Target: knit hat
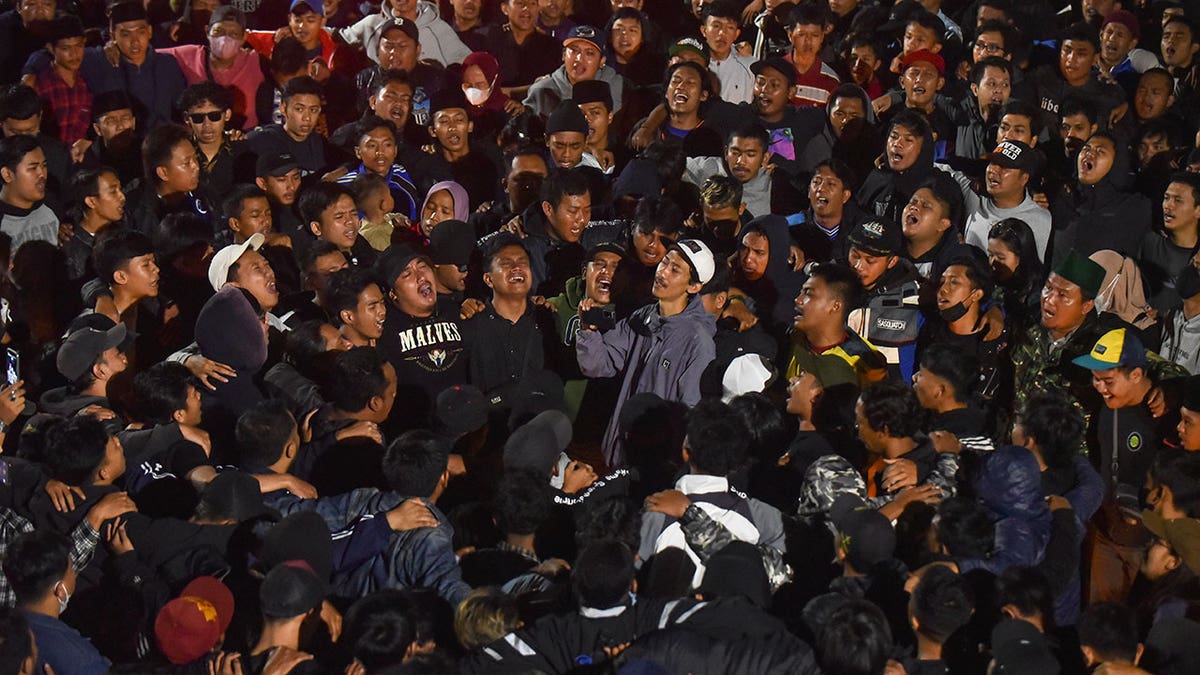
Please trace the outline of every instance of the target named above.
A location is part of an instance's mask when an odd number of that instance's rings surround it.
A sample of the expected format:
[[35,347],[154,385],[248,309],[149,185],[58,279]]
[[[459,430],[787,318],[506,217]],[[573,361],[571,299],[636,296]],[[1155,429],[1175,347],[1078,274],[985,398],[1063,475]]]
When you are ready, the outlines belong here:
[[163,606],[156,617],[154,629],[159,649],[172,664],[179,665],[189,664],[207,654],[216,646],[222,634],[227,630],[234,611],[234,600],[232,594],[224,584],[213,576],[197,577],[185,587],[180,595]]
[[1110,24],[1116,23],[1124,26],[1129,30],[1134,40],[1140,40],[1140,27],[1136,16],[1127,10],[1121,9],[1112,12],[1106,17],[1101,26],[1101,30]]

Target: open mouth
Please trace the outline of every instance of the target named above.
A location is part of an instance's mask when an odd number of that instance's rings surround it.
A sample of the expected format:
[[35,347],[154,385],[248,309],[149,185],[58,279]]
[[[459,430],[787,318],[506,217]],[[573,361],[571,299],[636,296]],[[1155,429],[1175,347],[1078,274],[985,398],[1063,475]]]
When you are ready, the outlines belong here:
[[507,281],[511,284],[523,284],[526,280],[526,276],[522,273],[513,273],[508,276]]
[[919,96],[923,96],[927,92],[926,88],[917,86],[913,88],[913,94]]
[[671,100],[678,105],[686,104],[690,98],[688,94],[684,92],[680,91],[675,93]]
[[918,224],[919,219],[916,213],[912,212],[906,211],[904,215],[904,221],[903,223],[906,228],[910,228]]
[[991,174],[986,177],[986,184],[989,190],[991,190],[998,187],[1000,183],[999,179]]
[[432,284],[424,280],[419,283],[417,288],[419,295],[423,298],[428,299],[434,297],[434,290]]
[[889,159],[894,163],[899,163],[903,161],[904,157],[903,153],[897,151],[893,151],[889,153]]
[[456,134],[451,134],[453,135],[448,136],[448,142],[452,145],[456,145],[460,144],[462,139],[460,135]]
[[666,282],[660,277],[656,276],[654,279],[653,286],[656,288],[666,288]]
[[610,292],[611,288],[611,280],[605,280],[601,279],[596,282],[597,291],[606,294]]
[[824,207],[829,205],[830,201],[827,197],[819,193],[813,203],[817,206]]
[[1090,173],[1095,169],[1095,164],[1092,160],[1086,159],[1081,160],[1081,169],[1085,172]]

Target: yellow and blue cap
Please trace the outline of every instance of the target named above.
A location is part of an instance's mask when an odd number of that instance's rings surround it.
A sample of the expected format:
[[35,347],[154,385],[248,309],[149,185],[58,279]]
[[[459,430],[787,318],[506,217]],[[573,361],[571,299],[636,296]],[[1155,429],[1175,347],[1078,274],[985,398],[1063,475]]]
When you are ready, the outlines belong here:
[[1125,328],[1108,331],[1099,339],[1089,354],[1073,358],[1073,363],[1089,370],[1098,371],[1109,370],[1119,367],[1141,367],[1147,364],[1146,350],[1139,339]]

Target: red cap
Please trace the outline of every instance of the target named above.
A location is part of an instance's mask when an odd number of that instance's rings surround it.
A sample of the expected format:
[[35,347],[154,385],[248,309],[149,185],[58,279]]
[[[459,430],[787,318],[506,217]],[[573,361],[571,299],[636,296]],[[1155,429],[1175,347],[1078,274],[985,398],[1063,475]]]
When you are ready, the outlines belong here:
[[901,62],[901,73],[913,64],[919,62],[925,62],[934,66],[940,75],[944,75],[945,67],[944,59],[936,53],[926,50],[917,50],[904,56]]
[[222,633],[226,631],[231,621],[235,606],[233,595],[229,589],[219,580],[211,576],[201,576],[191,581],[182,591],[178,597],[183,598],[191,596],[203,599],[210,603],[217,611],[218,622]]
[[172,664],[185,665],[195,661],[211,651],[216,645],[221,635],[217,609],[210,602],[194,596],[186,596],[169,601],[160,611],[155,622],[155,633],[160,651]]

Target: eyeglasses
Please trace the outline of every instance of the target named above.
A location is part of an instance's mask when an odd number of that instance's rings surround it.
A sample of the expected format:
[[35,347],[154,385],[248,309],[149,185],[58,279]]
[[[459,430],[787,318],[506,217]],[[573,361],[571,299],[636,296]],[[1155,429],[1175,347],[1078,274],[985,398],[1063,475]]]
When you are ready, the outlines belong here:
[[205,113],[193,113],[186,115],[192,124],[202,124],[206,119],[211,122],[216,122],[221,120],[225,113],[223,110],[216,110]]

